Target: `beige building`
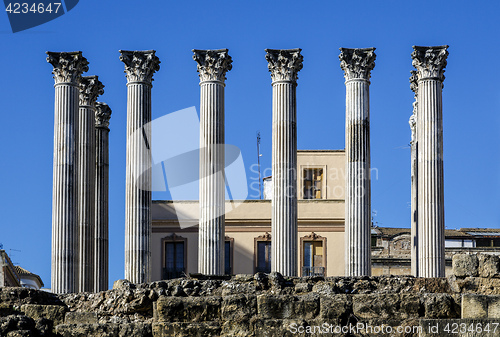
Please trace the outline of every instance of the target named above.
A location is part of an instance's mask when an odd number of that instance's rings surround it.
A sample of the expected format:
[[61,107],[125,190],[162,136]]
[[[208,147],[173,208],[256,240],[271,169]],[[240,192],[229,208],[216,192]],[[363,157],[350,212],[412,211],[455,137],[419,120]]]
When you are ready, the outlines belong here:
[[[343,150],[299,150],[297,155],[298,181],[298,265],[301,275],[319,274],[329,276],[340,276],[344,274],[344,223],[345,155]],[[152,280],[167,279],[198,271],[198,235],[197,218],[199,210],[198,201],[159,201],[153,201],[152,272]],[[244,201],[226,201],[225,231],[226,235],[225,257],[227,274],[252,274],[259,271],[270,272],[271,218],[271,200],[246,200]]]
[[[372,276],[389,275],[411,275],[411,256],[410,252],[411,244],[411,232],[410,228],[394,228],[374,227],[372,230]],[[463,228],[458,230],[454,229],[449,229],[445,230],[445,270],[446,276],[452,275],[452,259],[453,255],[461,253],[483,253],[500,255],[500,229],[472,228]]]

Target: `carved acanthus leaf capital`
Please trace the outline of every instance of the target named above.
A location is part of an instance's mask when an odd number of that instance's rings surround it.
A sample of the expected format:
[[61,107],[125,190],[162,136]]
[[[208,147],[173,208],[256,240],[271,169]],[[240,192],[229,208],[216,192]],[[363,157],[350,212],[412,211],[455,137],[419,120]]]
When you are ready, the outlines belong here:
[[416,70],[412,70],[410,71],[411,75],[409,79],[410,83],[410,89],[415,93],[415,97],[417,96],[418,92],[418,77],[417,72]]
[[344,73],[345,80],[360,79],[369,81],[371,76],[371,71],[375,65],[376,54],[374,52],[376,48],[357,48],[353,49],[349,48],[340,48],[341,52],[339,56],[340,62],[340,66]]
[[152,84],[153,78],[154,73],[160,69],[160,62],[159,58],[155,54],[155,50],[139,51],[132,51],[120,50],[120,59],[125,65],[125,72],[128,83],[133,82],[144,82],[148,84]]
[[79,79],[81,77],[82,73],[88,71],[88,62],[86,58],[82,56],[82,51],[70,52],[50,52],[46,52],[47,56],[47,62],[51,64],[53,68],[52,74],[56,84],[61,83],[69,83],[73,85],[78,85]]
[[97,127],[101,127],[108,128],[109,126],[109,122],[111,115],[112,111],[108,104],[101,102],[97,102],[96,104],[95,117],[95,126]]
[[300,53],[302,49],[298,48],[296,49],[266,49],[266,59],[268,62],[268,68],[271,73],[272,81],[290,81],[296,83],[298,77],[298,73],[303,67],[303,57]]
[[226,79],[225,74],[232,69],[232,58],[228,54],[228,49],[210,50],[199,50],[193,49],[193,58],[197,63],[197,69],[200,78],[200,82],[207,81],[213,81],[224,82]]
[[94,106],[98,96],[102,95],[104,92],[104,85],[98,80],[98,76],[85,76],[81,78],[79,85],[80,92],[79,97],[79,106]]
[[441,81],[445,79],[444,73],[447,62],[448,50],[447,52],[448,44],[443,46],[433,46],[429,47],[419,46],[413,46],[414,50],[411,55],[412,59],[412,64],[417,70],[418,81],[427,78],[435,78]]

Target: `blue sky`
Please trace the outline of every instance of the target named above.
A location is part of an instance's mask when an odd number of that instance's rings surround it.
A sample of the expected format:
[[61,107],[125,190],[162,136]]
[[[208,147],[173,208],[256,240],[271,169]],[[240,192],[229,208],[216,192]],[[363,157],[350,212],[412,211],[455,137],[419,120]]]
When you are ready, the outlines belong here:
[[[105,93],[99,100],[108,103],[113,110],[110,139],[110,283],[123,277],[124,245],[126,82],[123,63],[119,62],[119,49],[139,50],[156,49],[162,67],[154,77],[153,98],[153,119],[190,106],[199,107],[199,81],[190,49],[228,48],[233,60],[233,68],[226,76],[226,142],[240,147],[247,169],[256,161],[256,131],[262,132],[262,168],[271,166],[271,81],[265,58],[264,48],[303,48],[304,66],[299,75],[297,95],[299,149],[344,149],[345,85],[338,58],[339,47],[376,47],[377,61],[372,73],[371,96],[371,166],[378,169],[378,179],[372,180],[372,209],[377,213],[375,220],[381,226],[408,227],[410,220],[410,131],[408,122],[412,109],[413,95],[409,87],[412,45],[450,45],[443,98],[444,132],[445,214],[447,228],[476,227],[500,227],[499,198],[500,157],[498,152],[500,96],[498,90],[500,44],[498,40],[500,3],[484,1],[223,1],[82,1],[73,10],[55,20],[29,30],[12,34],[6,14],[0,14],[1,75],[0,90],[3,131],[0,136],[2,186],[0,192],[0,240],[15,262],[36,273],[50,286],[51,217],[54,89],[50,66],[45,59],[45,51],[66,51],[81,50],[90,63],[88,75],[98,75],[105,86]],[[154,198],[164,198],[166,193],[155,193]]]

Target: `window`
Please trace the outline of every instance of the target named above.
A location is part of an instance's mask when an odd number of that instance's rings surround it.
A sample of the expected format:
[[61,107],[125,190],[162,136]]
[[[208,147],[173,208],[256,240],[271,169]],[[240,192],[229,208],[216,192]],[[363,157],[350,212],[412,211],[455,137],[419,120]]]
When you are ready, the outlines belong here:
[[320,169],[314,168],[316,169],[303,169],[303,199],[321,199],[322,197],[323,170],[324,169]]
[[182,277],[186,272],[186,259],[187,239],[181,237],[173,234],[167,237],[162,240],[164,249],[163,264],[163,268],[162,279],[170,279]]
[[224,253],[225,265],[225,274],[228,275],[232,275],[233,273],[233,245],[234,239],[226,236],[225,239]]
[[302,276],[326,276],[326,256],[325,252],[326,246],[326,238],[320,236],[312,232],[311,234],[301,238],[301,252]]
[[254,255],[255,263],[255,272],[259,272],[270,273],[271,271],[271,236],[268,232],[267,234],[255,238],[255,257]]

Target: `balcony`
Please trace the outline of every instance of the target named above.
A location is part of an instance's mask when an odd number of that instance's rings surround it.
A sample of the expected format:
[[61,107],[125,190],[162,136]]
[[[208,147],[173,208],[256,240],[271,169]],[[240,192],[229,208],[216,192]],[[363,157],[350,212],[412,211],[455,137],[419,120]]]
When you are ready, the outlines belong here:
[[303,267],[302,268],[302,277],[320,276],[324,277],[325,275],[325,268],[323,267],[313,267],[305,266]]

